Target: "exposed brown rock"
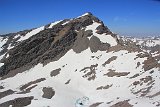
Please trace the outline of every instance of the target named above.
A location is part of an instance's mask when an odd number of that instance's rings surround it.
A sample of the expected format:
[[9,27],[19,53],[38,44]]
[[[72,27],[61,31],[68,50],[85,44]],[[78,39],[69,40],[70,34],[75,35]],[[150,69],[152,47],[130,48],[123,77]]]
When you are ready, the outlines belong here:
[[89,67],[85,67],[79,71],[82,72],[86,73],[87,70],[91,68]]
[[45,98],[50,99],[55,95],[55,91],[50,87],[44,87],[42,91],[43,91],[43,93],[42,97]]
[[115,45],[117,46],[113,46],[109,48],[107,52],[109,52],[114,51],[112,52],[117,52],[121,50],[127,50],[129,52],[137,52],[142,51],[137,47],[124,46],[120,44]]
[[110,101],[105,104],[110,104],[114,101]]
[[40,82],[46,80],[45,78],[42,78],[38,79],[34,81],[32,81],[20,87],[20,90],[24,90],[28,87],[32,85]]
[[153,57],[148,57],[147,60],[146,60],[142,63],[144,64],[143,67],[145,71],[147,71],[153,68],[158,67],[159,64],[158,63]]
[[116,72],[112,70],[108,70],[110,71],[106,74],[104,74],[104,76],[107,75],[108,77],[112,77],[116,76],[117,77],[126,76],[131,72]]
[[0,89],[4,89],[4,87],[2,86],[0,86]]
[[26,70],[28,70],[28,69],[33,67],[33,65],[27,65],[23,66],[23,67],[12,70],[9,72],[7,72],[9,73],[5,75],[1,78],[0,79],[0,80],[4,80],[4,79],[12,77],[19,73],[21,73]]
[[113,56],[107,60],[104,64],[101,65],[105,66],[107,64],[109,64],[113,61],[117,59],[117,56]]
[[[95,70],[98,65],[98,64],[94,65],[89,66],[91,67],[86,67],[81,70],[80,69],[80,73],[82,71],[85,73],[87,74],[83,75],[84,78],[88,78],[89,82],[90,80],[94,80],[96,77],[96,71]],[[86,71],[89,70],[89,72]],[[86,73],[86,72],[87,72],[88,73]]]
[[139,81],[135,81],[134,83],[133,81],[133,85],[137,85],[141,83]]
[[138,72],[137,74],[136,74],[131,77],[130,78],[130,79],[135,78],[139,76]]
[[101,34],[105,33],[109,34],[113,34],[112,33],[106,26],[103,25],[105,24],[103,24],[99,25],[96,29],[97,30],[96,33]]
[[65,84],[69,84],[71,80],[70,78]]
[[89,47],[89,39],[87,37],[91,36],[92,32],[93,31],[86,31],[82,30],[80,31],[79,31],[77,35],[78,35],[73,47],[72,48],[74,52],[79,53],[80,53],[85,50]]
[[51,77],[56,76],[60,73],[61,69],[62,68],[57,68],[59,69],[56,69],[52,71],[51,71],[50,75]]
[[125,50],[124,46],[121,46],[119,43],[118,45],[110,47],[108,51],[106,52],[111,52],[112,51],[117,52],[121,50]]
[[151,73],[150,74],[154,73],[154,70],[153,70],[149,72]]
[[89,106],[90,107],[97,107],[104,102],[98,102],[96,103],[95,103]]
[[72,27],[71,25],[67,25],[67,26],[61,29],[58,33],[59,36],[56,36],[54,40],[58,40],[62,37],[68,34]]
[[89,38],[92,34],[92,31],[88,30],[87,31],[81,30],[77,33],[77,38],[75,42],[73,47],[72,48],[76,53],[80,53],[85,50],[89,47],[90,47],[92,53],[93,52],[97,52],[98,50],[103,51],[107,51],[105,50],[109,49],[110,45],[107,43],[101,43],[100,39],[95,36],[92,36],[89,41],[88,36]]
[[0,107],[10,107],[8,106],[12,105],[12,107],[23,107],[28,105],[31,104],[31,100],[35,97],[32,96],[30,97],[25,97],[17,98],[13,100],[8,101],[0,104]]
[[24,94],[29,93],[32,89],[36,87],[38,85],[34,85],[32,86],[28,88],[27,88],[21,92],[17,93],[18,94]]
[[94,80],[96,77],[95,73],[96,75],[95,70],[94,72],[93,70],[89,72],[84,75],[83,77],[86,78],[88,77],[89,82],[90,80]]
[[124,100],[126,101],[122,101],[115,104],[109,107],[132,107],[134,106],[130,104],[129,105],[128,100]]
[[137,62],[137,64],[136,68],[137,68],[141,65],[140,62]]
[[146,76],[145,78],[141,78],[140,81],[144,81],[142,82],[146,83],[150,81],[152,81],[152,77],[150,76]]
[[107,85],[105,86],[101,86],[97,88],[97,90],[108,89],[113,85]]
[[143,78],[142,78],[138,81],[133,82],[134,87],[135,86],[140,85],[138,86],[143,86],[144,83],[146,83],[146,87],[144,88],[142,88],[137,91],[136,89],[136,91],[132,91],[135,89],[133,87],[131,90],[134,95],[135,94],[140,94],[140,96],[145,96],[150,92],[152,87],[154,87],[151,85],[153,85],[155,80],[153,80],[151,76],[147,76]]
[[90,39],[89,48],[90,46],[91,52],[97,52],[100,48],[101,43],[100,39],[95,36],[92,36]]
[[146,52],[142,52],[144,53],[140,53],[135,56],[138,56],[134,59],[140,58],[149,57],[149,54]]
[[91,52],[97,52],[98,50],[103,51],[105,51],[109,49],[110,45],[111,44],[106,43],[102,43],[98,37],[94,36],[93,35],[90,39],[89,46],[91,50]]
[[153,83],[154,81],[151,76],[147,76],[143,78],[142,78],[138,81],[133,82],[133,85],[143,85],[143,83],[149,83],[146,85],[149,85]]
[[135,94],[140,94],[141,97],[143,97],[147,95],[150,91],[152,87],[153,86],[149,86],[145,88],[143,88],[135,92],[132,93]]
[[2,92],[0,92],[0,99],[9,95],[13,94],[14,92],[14,91],[10,89]]

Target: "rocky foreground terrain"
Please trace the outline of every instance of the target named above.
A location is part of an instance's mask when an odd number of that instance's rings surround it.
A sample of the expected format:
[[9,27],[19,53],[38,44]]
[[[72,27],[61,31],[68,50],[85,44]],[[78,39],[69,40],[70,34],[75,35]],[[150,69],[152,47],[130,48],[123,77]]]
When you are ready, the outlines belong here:
[[118,36],[110,31],[99,19],[90,13],[87,13],[76,18],[57,21],[41,27],[0,36],[0,107],[75,107],[156,107],[160,106],[160,37],[139,39],[139,38],[124,37]]

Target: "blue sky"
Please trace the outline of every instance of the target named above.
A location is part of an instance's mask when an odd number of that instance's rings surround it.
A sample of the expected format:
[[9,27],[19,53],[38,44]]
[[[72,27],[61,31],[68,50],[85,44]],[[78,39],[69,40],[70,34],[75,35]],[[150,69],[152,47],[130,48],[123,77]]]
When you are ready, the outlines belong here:
[[81,15],[87,12],[91,12],[92,13],[104,22],[106,26],[108,26],[111,30],[112,31],[121,35],[145,36],[154,35],[160,35],[160,1],[158,0],[0,0],[0,34],[3,34],[12,32],[16,32],[22,30],[38,27],[49,23],[54,21],[63,19],[76,17]]

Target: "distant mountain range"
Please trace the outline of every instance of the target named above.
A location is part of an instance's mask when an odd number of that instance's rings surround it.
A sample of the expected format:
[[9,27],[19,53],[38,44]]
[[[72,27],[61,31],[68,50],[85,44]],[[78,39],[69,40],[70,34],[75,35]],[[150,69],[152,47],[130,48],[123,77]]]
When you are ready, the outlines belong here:
[[0,107],[74,107],[156,107],[160,106],[160,64],[160,37],[138,38],[118,36],[111,31],[104,25],[102,21],[90,13],[87,13],[76,18],[63,20],[54,22],[38,28],[18,32],[4,35],[1,35],[0,40]]

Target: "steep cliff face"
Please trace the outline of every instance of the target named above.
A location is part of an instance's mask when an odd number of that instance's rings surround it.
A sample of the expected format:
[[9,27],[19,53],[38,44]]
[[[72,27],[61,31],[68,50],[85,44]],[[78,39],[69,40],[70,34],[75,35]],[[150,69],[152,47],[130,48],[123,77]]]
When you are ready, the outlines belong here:
[[147,107],[152,107],[159,106],[160,103],[159,98],[159,85],[160,65],[158,60],[153,55],[146,51],[131,40],[118,37],[114,34],[97,18],[90,13],[86,13],[80,17],[58,21],[35,29],[27,30],[16,33],[4,35],[0,38],[0,74],[1,78],[0,83],[0,107],[21,107],[25,106],[30,107],[104,107]]

